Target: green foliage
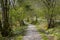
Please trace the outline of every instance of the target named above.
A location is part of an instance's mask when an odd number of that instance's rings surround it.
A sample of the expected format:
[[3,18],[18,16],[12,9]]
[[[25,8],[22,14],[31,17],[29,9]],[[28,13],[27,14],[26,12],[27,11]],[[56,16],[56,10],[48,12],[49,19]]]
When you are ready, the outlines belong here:
[[[59,0],[58,1],[56,0],[56,5],[55,2],[52,1],[52,0],[50,1],[50,0],[43,0],[43,3],[42,3],[42,0],[13,0],[13,2],[12,5],[10,5],[10,9],[9,9],[9,17],[11,17],[9,18],[9,21],[11,25],[10,26],[12,28],[12,31],[13,33],[17,33],[18,32],[22,33],[22,32],[25,33],[26,32],[26,29],[27,27],[25,25],[23,25],[24,24],[24,21],[30,22],[29,23],[37,25],[36,24],[39,24],[40,25],[40,24],[43,24],[43,26],[42,25],[38,27],[37,28],[40,33],[45,34],[47,33],[47,34],[53,34],[53,35],[56,35],[57,37],[60,37],[60,36],[58,32],[56,32],[56,30],[53,29],[46,30],[47,29],[47,25],[46,24],[44,24],[45,22],[43,22],[37,19],[41,19],[42,18],[43,20],[45,19],[46,20],[45,16],[46,17],[46,15],[49,15],[47,17],[50,18],[50,14],[52,14],[53,7],[52,6],[54,4],[54,12],[53,11],[54,15],[53,15],[54,17],[53,18],[56,18],[56,20],[60,20],[60,1]],[[15,40],[19,40],[22,39],[22,36],[20,36],[20,35],[22,35],[22,34],[19,34],[19,36],[18,37],[17,36]],[[46,37],[46,35],[43,35],[44,40],[48,40],[48,38]],[[0,12],[0,18],[2,20],[2,18],[1,18],[1,12]],[[48,9],[49,9],[49,13],[48,13]],[[36,19],[34,19],[35,17]],[[45,25],[45,28],[44,25]],[[54,2],[52,3],[52,2]],[[57,17],[59,17],[57,18]],[[22,26],[21,25],[22,24]],[[43,27],[41,28],[41,27]],[[57,29],[58,30],[58,28]],[[1,1],[1,0],[0,1]],[[10,3],[11,4],[11,3]],[[37,18],[36,17],[37,17]],[[42,23],[41,22],[42,22]],[[59,24],[59,23],[58,23]],[[59,39],[60,39],[60,38]]]

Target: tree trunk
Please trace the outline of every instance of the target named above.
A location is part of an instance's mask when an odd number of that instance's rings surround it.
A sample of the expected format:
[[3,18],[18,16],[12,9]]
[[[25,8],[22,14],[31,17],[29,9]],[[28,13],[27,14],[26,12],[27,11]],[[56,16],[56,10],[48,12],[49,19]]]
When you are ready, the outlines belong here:
[[48,24],[48,28],[52,28],[56,26],[55,25],[54,26],[55,22],[53,18],[53,12],[50,16]]
[[11,29],[9,27],[9,9],[8,0],[1,0],[1,4],[2,10],[2,24],[3,28],[2,26],[2,32],[1,33],[3,37],[5,37],[9,36]]
[[2,24],[0,19],[0,33],[2,30]]

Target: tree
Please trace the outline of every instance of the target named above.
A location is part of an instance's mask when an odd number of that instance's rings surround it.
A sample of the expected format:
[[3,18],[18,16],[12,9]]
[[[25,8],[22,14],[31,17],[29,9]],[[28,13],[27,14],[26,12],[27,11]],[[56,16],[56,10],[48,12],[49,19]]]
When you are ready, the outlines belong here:
[[9,26],[9,0],[1,0],[1,4],[2,12],[2,26],[3,24],[1,33],[3,37],[5,37],[9,36],[11,32],[11,28]]
[[56,0],[41,0],[45,5],[47,9],[47,13],[46,16],[48,23],[48,28],[51,28],[55,27],[55,23],[54,18],[55,14],[54,13],[54,9],[56,4]]

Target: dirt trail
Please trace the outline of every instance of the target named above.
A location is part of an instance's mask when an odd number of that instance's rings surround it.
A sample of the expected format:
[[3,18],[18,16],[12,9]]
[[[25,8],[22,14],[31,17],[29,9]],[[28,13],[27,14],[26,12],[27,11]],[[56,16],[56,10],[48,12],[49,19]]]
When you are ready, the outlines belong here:
[[40,34],[39,33],[36,29],[34,25],[29,24],[28,27],[26,35],[23,37],[23,40],[41,40]]

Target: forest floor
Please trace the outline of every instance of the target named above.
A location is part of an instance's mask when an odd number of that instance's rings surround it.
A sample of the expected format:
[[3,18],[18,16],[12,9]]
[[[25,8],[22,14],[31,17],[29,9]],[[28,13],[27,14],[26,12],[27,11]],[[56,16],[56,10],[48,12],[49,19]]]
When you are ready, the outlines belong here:
[[26,34],[23,38],[23,40],[41,40],[41,37],[39,33],[35,27],[34,25],[30,24],[29,23]]

